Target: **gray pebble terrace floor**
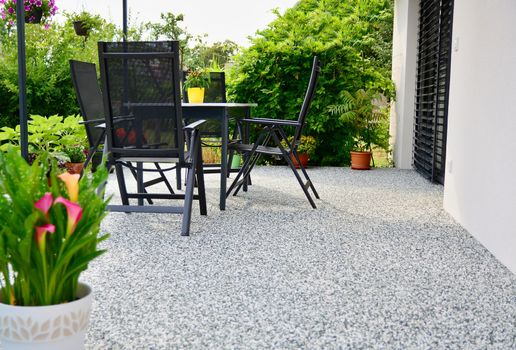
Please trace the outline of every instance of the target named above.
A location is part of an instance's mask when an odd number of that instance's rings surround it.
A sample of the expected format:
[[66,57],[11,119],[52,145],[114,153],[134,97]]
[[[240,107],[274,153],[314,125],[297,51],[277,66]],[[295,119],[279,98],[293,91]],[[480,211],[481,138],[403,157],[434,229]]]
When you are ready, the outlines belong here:
[[[228,199],[226,211],[218,211],[218,175],[207,175],[208,216],[201,217],[195,202],[190,237],[179,236],[181,216],[170,214],[136,214],[110,213],[103,222],[103,230],[112,235],[103,245],[109,252],[93,262],[81,278],[94,288],[94,302],[86,344],[86,349],[516,349],[516,277],[442,209],[443,187],[430,183],[414,172],[394,169],[377,169],[370,171],[352,171],[348,168],[310,168],[309,172],[321,196],[316,210],[312,210],[289,169],[285,167],[258,167],[253,173],[253,185],[248,192]],[[112,173],[107,193],[114,194],[113,203],[118,202],[118,187]]]

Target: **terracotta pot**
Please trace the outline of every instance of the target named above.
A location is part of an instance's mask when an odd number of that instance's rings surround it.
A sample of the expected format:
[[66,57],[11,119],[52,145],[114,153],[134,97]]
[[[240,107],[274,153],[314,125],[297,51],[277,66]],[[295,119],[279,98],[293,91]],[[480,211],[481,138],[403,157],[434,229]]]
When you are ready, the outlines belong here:
[[66,162],[65,165],[65,167],[69,173],[74,174],[80,174],[83,168],[83,163],[74,163]]
[[203,103],[204,99],[204,93],[205,89],[203,88],[188,88],[187,92],[188,94],[188,101],[191,103]]
[[370,166],[372,154],[371,152],[361,152],[351,151],[351,168],[357,170],[368,170],[371,168]]
[[[308,166],[309,157],[308,154],[302,153],[298,153],[298,156],[304,168],[307,168]],[[297,161],[293,155],[291,153],[290,157],[293,162],[296,169],[299,169],[300,167]]]

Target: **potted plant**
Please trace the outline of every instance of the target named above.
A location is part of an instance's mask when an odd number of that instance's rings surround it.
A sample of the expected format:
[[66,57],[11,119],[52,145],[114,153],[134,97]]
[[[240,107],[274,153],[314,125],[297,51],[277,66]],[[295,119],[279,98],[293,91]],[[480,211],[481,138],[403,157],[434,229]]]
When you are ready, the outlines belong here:
[[[56,15],[57,9],[55,4],[55,0],[24,0],[25,15],[24,17],[26,23],[35,23],[33,24],[42,23],[47,24],[52,16]],[[8,27],[14,27],[16,20],[16,0],[0,0],[0,6],[1,4],[0,12],[1,18],[6,22]]]
[[102,19],[99,15],[95,15],[88,13],[90,12],[82,11],[80,13],[72,14],[70,18],[73,24],[76,34],[80,36],[87,36],[92,29],[100,27],[102,23]]
[[60,174],[56,162],[44,152],[31,166],[22,158],[17,150],[13,148],[4,153],[0,152],[0,265],[0,341],[4,350],[15,349],[82,349],[88,323],[92,297],[90,286],[79,282],[80,274],[87,269],[89,262],[104,252],[97,245],[109,236],[100,232],[100,225],[108,202],[96,190],[107,180],[107,170],[103,169],[83,177],[66,173]]
[[[303,167],[307,169],[309,159],[314,154],[316,147],[316,139],[312,136],[306,136],[302,135],[298,143],[297,149],[297,153]],[[296,169],[300,168],[299,164],[291,152],[290,157]],[[290,145],[293,141],[293,136],[287,138]],[[283,141],[281,145],[285,148],[289,148],[288,147],[287,143]]]
[[187,74],[185,81],[183,85],[183,90],[187,92],[188,96],[188,101],[191,103],[203,103],[204,97],[205,88],[209,87],[210,81],[210,74],[206,69],[202,68],[195,69],[188,69]]
[[336,105],[329,106],[329,112],[334,115],[338,115],[340,120],[348,125],[354,134],[354,146],[351,152],[351,168],[361,170],[369,170],[371,166],[372,154],[372,149],[373,145],[380,147],[386,150],[389,148],[388,141],[389,137],[388,128],[388,103],[386,98],[380,93],[373,89],[359,89],[353,94],[347,91],[343,91],[340,95],[341,103]]
[[76,145],[71,147],[65,148],[64,153],[69,157],[69,161],[65,163],[65,167],[68,172],[72,174],[80,174],[82,171],[84,163],[86,159],[86,156],[84,147],[80,145]]

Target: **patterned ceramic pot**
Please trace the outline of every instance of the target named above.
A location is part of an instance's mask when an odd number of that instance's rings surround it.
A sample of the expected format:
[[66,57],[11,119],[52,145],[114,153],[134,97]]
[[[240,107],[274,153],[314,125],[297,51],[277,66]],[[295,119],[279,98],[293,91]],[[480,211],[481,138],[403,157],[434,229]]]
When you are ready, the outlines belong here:
[[46,306],[13,306],[0,303],[0,339],[3,350],[9,350],[27,349],[40,350],[84,349],[84,340],[89,321],[92,299],[92,295],[90,287],[80,282],[77,295],[79,300],[68,303]]

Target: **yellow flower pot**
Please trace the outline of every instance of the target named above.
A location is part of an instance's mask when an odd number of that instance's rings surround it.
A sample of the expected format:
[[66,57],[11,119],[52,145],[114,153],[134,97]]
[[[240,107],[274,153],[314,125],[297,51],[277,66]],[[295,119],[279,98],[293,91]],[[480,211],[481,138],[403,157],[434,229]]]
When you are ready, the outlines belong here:
[[204,93],[205,89],[203,88],[188,88],[187,92],[188,94],[188,101],[191,103],[203,103],[204,99]]

